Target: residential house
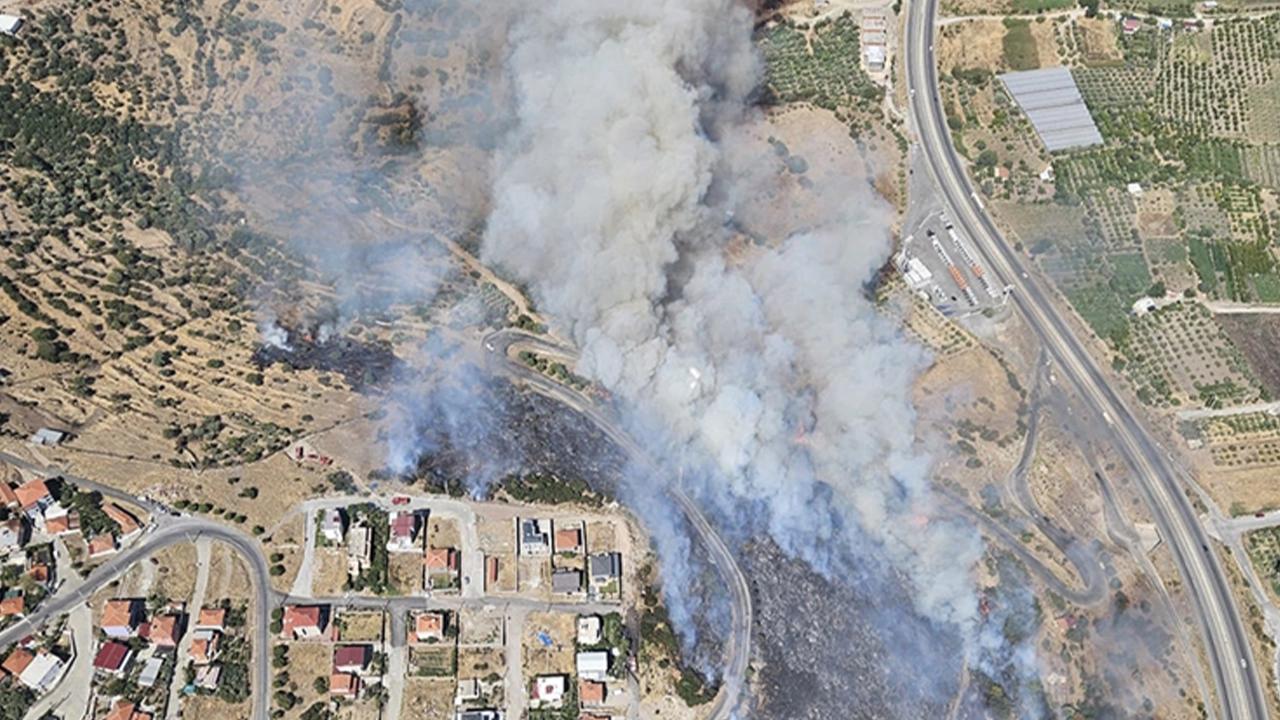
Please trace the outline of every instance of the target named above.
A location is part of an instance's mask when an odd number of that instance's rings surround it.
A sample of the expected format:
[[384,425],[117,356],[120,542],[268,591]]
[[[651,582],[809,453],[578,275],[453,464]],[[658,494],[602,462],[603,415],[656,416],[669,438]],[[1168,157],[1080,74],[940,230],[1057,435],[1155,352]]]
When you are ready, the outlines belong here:
[[[67,432],[45,427],[41,427],[28,440],[33,444],[43,446],[55,446],[60,444],[67,438]],[[0,31],[3,31],[3,25],[0,25]],[[2,16],[5,17],[13,17],[11,16]]]
[[118,546],[115,536],[109,532],[105,532],[95,536],[88,541],[88,555],[90,559],[98,558],[113,554],[118,551]]
[[559,708],[563,705],[566,688],[566,675],[543,675],[535,677],[530,694],[530,709]]
[[582,705],[587,706],[596,706],[604,704],[607,693],[607,687],[605,683],[597,681],[585,679],[580,679],[579,684],[579,699]]
[[23,518],[14,516],[0,524],[0,553],[6,554],[24,546],[29,538],[29,529]]
[[455,720],[501,720],[501,715],[497,710],[489,709],[474,709],[470,710],[458,710],[455,716]]
[[601,682],[606,679],[609,667],[609,654],[604,651],[586,651],[577,653],[576,658],[576,670],[579,678]]
[[568,594],[578,593],[582,591],[582,571],[575,569],[562,569],[555,569],[552,574],[552,589],[553,593]]
[[53,574],[51,565],[43,563],[33,563],[27,570],[27,576],[33,581],[47,587],[51,585]]
[[190,657],[193,664],[197,666],[208,665],[218,657],[220,634],[214,631],[202,630],[193,633],[190,649]]
[[481,683],[479,678],[471,677],[473,678],[459,678],[457,684],[455,695],[455,705],[460,707],[478,701],[482,695]]
[[368,665],[371,658],[371,646],[359,644],[357,645],[339,645],[334,648],[333,657],[333,673],[339,673],[362,674]]
[[137,679],[137,683],[140,687],[149,688],[153,686],[158,680],[164,666],[164,656],[158,655],[154,655],[145,661]]
[[114,702],[109,713],[105,716],[104,720],[152,720],[152,714],[137,710],[135,703],[118,697]]
[[372,529],[362,524],[351,527],[347,534],[348,575],[355,578],[370,566],[372,559]]
[[526,555],[544,555],[549,554],[550,550],[547,533],[543,531],[539,520],[535,519],[518,519],[519,529],[519,554]]
[[1122,30],[1125,35],[1131,35],[1137,32],[1142,27],[1142,21],[1137,18],[1131,17],[1127,17],[1121,22]]
[[283,636],[292,639],[316,639],[323,636],[327,627],[328,613],[326,607],[317,605],[309,606],[295,606],[286,606],[283,616]]
[[459,564],[459,554],[454,548],[428,548],[424,556],[425,585],[431,589],[439,589],[455,587]]
[[126,541],[141,532],[141,526],[136,517],[115,503],[105,503],[102,507],[103,512],[120,527],[120,540]]
[[490,591],[496,589],[499,576],[500,562],[498,557],[494,556],[489,556],[485,558],[485,568],[484,591]]
[[345,526],[345,520],[342,510],[338,508],[331,508],[322,511],[322,515],[319,528],[321,536],[329,543],[334,545],[341,544],[344,536]]
[[45,509],[54,503],[54,499],[43,479],[35,478],[19,485],[14,491],[20,505],[29,518],[35,521],[42,518]]
[[613,715],[603,715],[592,712],[583,712],[579,715],[577,720],[614,720]]
[[222,608],[213,607],[215,608],[202,608],[198,614],[197,621],[194,629],[199,630],[205,630],[223,632],[225,628],[226,609]]
[[358,697],[361,686],[361,681],[358,675],[347,673],[335,673],[331,674],[330,685],[330,694],[336,697],[349,698],[354,698]]
[[597,585],[609,583],[611,581],[620,579],[622,571],[621,562],[621,555],[617,553],[603,553],[589,556],[589,570],[592,583]]
[[419,549],[414,545],[418,535],[419,519],[417,513],[410,511],[397,511],[392,513],[389,519],[389,536],[386,547],[389,552],[414,552]]
[[102,630],[109,638],[122,639],[130,637],[134,634],[143,618],[143,606],[140,600],[123,598],[108,600],[105,605],[101,621]]
[[418,642],[436,642],[444,639],[445,617],[443,613],[437,612],[422,612],[415,617],[415,636]]
[[577,644],[584,646],[590,646],[598,644],[601,640],[602,636],[602,621],[600,617],[596,615],[585,615],[579,617],[577,621]]
[[582,532],[580,527],[572,527],[556,530],[554,537],[554,553],[577,553],[581,551],[582,547]]
[[0,502],[6,507],[12,509],[16,509],[20,507],[20,503],[14,490],[12,485],[6,480],[0,479]]
[[79,512],[75,510],[68,511],[56,504],[45,512],[45,533],[52,536],[64,536],[79,533],[81,529],[81,520]]
[[38,693],[42,692],[56,683],[64,667],[64,663],[62,659],[51,653],[40,651],[19,675],[19,680],[29,688]]
[[19,592],[3,598],[0,602],[0,617],[7,618],[20,616],[24,614],[25,610],[25,596]]
[[220,680],[221,666],[217,664],[212,664],[196,668],[193,684],[200,689],[212,691],[217,689]]
[[30,651],[22,647],[18,647],[13,650],[4,660],[0,666],[9,676],[18,677],[25,670],[35,657]]
[[94,671],[109,675],[120,675],[126,671],[133,656],[133,651],[127,644],[113,640],[104,643],[99,649],[93,660]]
[[176,648],[183,631],[183,616],[176,614],[168,614],[156,617],[150,624],[149,641],[158,648]]

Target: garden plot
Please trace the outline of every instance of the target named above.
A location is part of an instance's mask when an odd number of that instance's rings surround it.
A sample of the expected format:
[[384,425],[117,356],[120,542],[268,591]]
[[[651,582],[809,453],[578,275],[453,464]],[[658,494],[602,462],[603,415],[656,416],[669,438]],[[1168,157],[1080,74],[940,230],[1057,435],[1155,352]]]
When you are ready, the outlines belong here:
[[1146,403],[1160,407],[1185,406],[1219,407],[1256,401],[1263,395],[1246,361],[1217,324],[1208,310],[1197,303],[1179,302],[1133,318],[1129,337],[1121,346],[1126,374],[1136,384],[1138,397]]
[[1280,191],[1280,144],[1269,144],[1265,145],[1247,147],[1243,153],[1243,162],[1245,175],[1248,179]]
[[1115,23],[1106,18],[1077,18],[1069,25],[1073,44],[1079,53],[1079,60],[1087,66],[1113,66],[1123,62],[1123,55],[1118,44]]
[[1138,211],[1133,196],[1123,188],[1109,187],[1086,196],[1086,205],[1089,215],[1085,225],[1097,232],[1108,251],[1130,253],[1141,250],[1135,220]]
[[1280,528],[1266,528],[1246,534],[1245,541],[1246,549],[1260,577],[1266,580],[1273,596],[1280,596]]
[[1265,121],[1273,118],[1274,104],[1267,106],[1268,93],[1255,90],[1268,86],[1275,76],[1275,59],[1280,58],[1280,17],[1273,16],[1264,20],[1236,19],[1216,22],[1211,31],[1177,35],[1166,60],[1158,69],[1156,85],[1156,105],[1165,117],[1190,127],[1196,134],[1245,140],[1267,140],[1277,132],[1274,127],[1264,127]]
[[833,20],[820,21],[811,28],[803,28],[784,22],[763,30],[757,39],[764,56],[767,70],[765,85],[771,103],[809,102],[830,110],[850,106],[856,98],[878,99],[881,91],[862,70],[860,49],[859,28],[851,16],[846,13]]
[[1200,435],[1209,448],[1213,462],[1218,466],[1239,468],[1280,464],[1280,417],[1263,412],[1256,412],[1230,416],[1207,418],[1197,422]]

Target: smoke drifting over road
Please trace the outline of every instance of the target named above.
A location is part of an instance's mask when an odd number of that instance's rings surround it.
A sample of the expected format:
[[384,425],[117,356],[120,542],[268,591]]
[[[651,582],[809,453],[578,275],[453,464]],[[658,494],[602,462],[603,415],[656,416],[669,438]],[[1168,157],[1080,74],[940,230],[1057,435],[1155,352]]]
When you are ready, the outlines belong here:
[[[967,635],[976,632],[977,610],[971,568],[981,552],[975,531],[935,517],[928,485],[929,459],[918,447],[909,390],[926,357],[878,313],[863,289],[890,252],[889,212],[861,177],[819,188],[827,211],[819,223],[760,247],[737,248],[727,219],[751,207],[760,181],[739,159],[769,153],[750,126],[761,121],[746,101],[759,79],[748,11],[733,0],[672,0],[646,3],[558,0],[524,6],[512,23],[507,67],[515,95],[515,129],[497,154],[491,212],[482,258],[530,287],[538,304],[583,350],[578,371],[600,382],[635,410],[634,427],[662,459],[695,467],[681,480],[727,522],[751,532],[766,530],[783,549],[826,570],[850,549],[871,550],[912,584],[918,611]],[[675,473],[671,477],[638,479],[628,493],[640,510]],[[669,563],[668,589],[680,588],[683,578],[672,577]]]

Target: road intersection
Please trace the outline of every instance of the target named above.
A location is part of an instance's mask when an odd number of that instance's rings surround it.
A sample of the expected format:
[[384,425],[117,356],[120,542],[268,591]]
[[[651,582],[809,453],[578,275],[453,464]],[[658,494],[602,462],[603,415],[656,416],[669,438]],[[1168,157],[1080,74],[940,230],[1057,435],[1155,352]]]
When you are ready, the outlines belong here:
[[1202,630],[1224,718],[1267,718],[1268,706],[1249,642],[1226,577],[1182,487],[1180,476],[1163,450],[1151,438],[1065,320],[1036,275],[1025,270],[1022,259],[1002,237],[969,180],[953,146],[940,103],[934,52],[938,0],[919,0],[908,7],[905,49],[911,114],[919,145],[951,216],[976,245],[983,259],[1011,288],[1013,302],[1061,370],[1110,431],[1118,449],[1135,472],[1151,513],[1186,583]]

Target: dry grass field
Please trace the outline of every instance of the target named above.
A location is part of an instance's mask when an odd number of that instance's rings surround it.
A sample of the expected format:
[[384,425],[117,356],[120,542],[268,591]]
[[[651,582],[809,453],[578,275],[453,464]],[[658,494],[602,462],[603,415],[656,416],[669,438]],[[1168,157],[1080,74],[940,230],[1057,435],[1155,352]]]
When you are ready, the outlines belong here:
[[424,720],[451,720],[454,716],[453,700],[456,683],[451,679],[425,678],[412,677],[405,681],[402,711],[406,717],[417,718]]
[[336,621],[340,629],[339,638],[342,642],[381,642],[384,636],[384,613],[379,611],[345,610],[339,614]]
[[537,612],[530,613],[525,622],[522,648],[526,683],[538,674],[573,673],[576,635],[576,615],[565,613]]

